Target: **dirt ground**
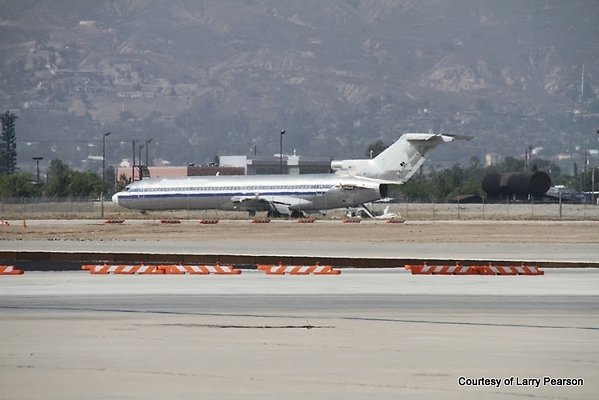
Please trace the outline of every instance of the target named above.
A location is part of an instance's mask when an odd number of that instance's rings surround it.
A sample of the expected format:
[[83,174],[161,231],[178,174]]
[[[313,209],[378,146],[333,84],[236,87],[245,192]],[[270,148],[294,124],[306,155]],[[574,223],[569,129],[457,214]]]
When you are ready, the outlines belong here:
[[200,224],[198,220],[184,220],[176,224],[162,223],[158,220],[127,220],[121,224],[112,224],[97,220],[38,220],[22,221],[12,220],[9,225],[0,226],[0,240],[149,240],[208,240],[281,241],[328,242],[369,242],[404,243],[408,242],[447,243],[469,242],[474,243],[528,243],[599,244],[599,222],[591,221],[411,221],[401,224],[382,221],[363,221],[359,223],[344,223],[340,221],[317,221],[313,223],[299,223],[291,220],[266,223],[253,223],[249,220],[222,220],[215,224]]

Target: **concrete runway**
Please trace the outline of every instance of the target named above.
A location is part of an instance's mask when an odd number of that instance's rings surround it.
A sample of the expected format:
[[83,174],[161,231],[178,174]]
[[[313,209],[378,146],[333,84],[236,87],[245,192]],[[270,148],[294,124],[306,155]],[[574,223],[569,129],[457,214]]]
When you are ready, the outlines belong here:
[[56,241],[40,240],[15,241],[7,240],[0,241],[0,251],[25,251],[48,252],[52,251],[114,253],[138,252],[152,254],[199,254],[267,256],[304,256],[308,255],[318,257],[369,257],[429,259],[459,259],[494,260],[520,260],[533,262],[552,261],[575,262],[596,262],[599,258],[599,246],[590,243],[578,244],[506,243],[392,243],[370,242],[323,242],[289,241],[256,242],[249,239],[243,240],[213,241],[209,240],[197,241],[186,240],[134,241],[85,241],[63,240]]
[[[29,272],[23,276],[0,276],[0,399],[109,399],[189,399],[207,396],[220,399],[245,398],[395,399],[399,397],[453,399],[508,398],[594,399],[599,391],[599,269],[547,270],[545,276],[413,276],[403,270],[344,270],[340,276],[268,276],[256,271],[244,271],[240,276],[101,276],[78,272]],[[585,386],[523,386],[524,378],[582,378]],[[462,385],[460,379],[501,378],[501,385]]]

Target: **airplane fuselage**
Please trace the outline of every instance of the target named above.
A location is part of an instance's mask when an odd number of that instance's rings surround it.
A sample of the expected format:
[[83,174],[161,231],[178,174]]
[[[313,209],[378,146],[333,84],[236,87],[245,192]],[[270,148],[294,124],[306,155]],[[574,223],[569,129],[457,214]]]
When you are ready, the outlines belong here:
[[402,184],[407,181],[424,162],[424,154],[438,145],[456,140],[455,136],[429,133],[406,133],[374,159],[332,161],[331,168],[336,172],[331,174],[283,175],[227,176],[203,176],[199,177],[145,179],[128,185],[125,190],[114,195],[113,201],[123,207],[141,210],[214,209],[228,210],[267,211],[272,215],[297,215],[335,208],[355,207],[387,197],[388,186]]
[[354,207],[364,203],[377,200],[387,195],[387,185],[374,180],[360,177],[342,176],[334,174],[308,174],[304,175],[265,175],[243,176],[203,176],[180,178],[154,178],[141,180],[128,185],[125,191],[113,195],[113,201],[119,205],[127,208],[143,210],[209,209],[232,210],[270,210],[265,200],[275,202],[290,198],[288,209],[292,211],[311,212],[334,208]]

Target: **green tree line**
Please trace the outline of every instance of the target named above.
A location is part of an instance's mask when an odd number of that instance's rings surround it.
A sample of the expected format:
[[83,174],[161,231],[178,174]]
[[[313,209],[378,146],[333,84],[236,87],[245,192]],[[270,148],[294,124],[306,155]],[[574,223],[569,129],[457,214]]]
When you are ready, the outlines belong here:
[[[392,188],[389,196],[397,198],[406,198],[412,201],[433,202],[445,202],[453,200],[459,196],[474,195],[486,197],[481,185],[485,175],[492,173],[523,172],[525,165],[524,160],[511,157],[506,157],[503,162],[492,166],[484,167],[477,157],[471,157],[467,167],[456,164],[449,168],[428,173],[417,173],[405,184]],[[559,166],[550,161],[542,159],[532,159],[531,164],[532,168],[545,172],[551,177],[552,185],[563,185],[580,192],[590,190],[592,186],[592,169],[583,173],[571,175],[564,175]],[[388,147],[380,139],[368,145],[364,155],[369,158],[374,158]]]
[[[17,116],[13,113],[8,111],[0,115],[1,128],[0,141],[0,197],[35,197],[39,196],[56,197],[98,197],[102,192],[103,181],[98,175],[88,171],[82,172],[73,170],[61,160],[52,160],[48,169],[46,182],[37,182],[38,176],[34,179],[31,174],[17,172],[16,127]],[[114,182],[114,169],[109,166],[107,182]],[[110,194],[112,185],[106,185],[104,192]]]
[[[409,181],[395,189],[391,195],[400,198],[407,198],[414,201],[435,202],[445,202],[453,200],[459,196],[474,195],[485,197],[481,184],[486,175],[492,173],[519,172],[524,171],[524,161],[513,157],[506,157],[502,163],[484,168],[477,157],[472,157],[467,168],[455,163],[451,168],[431,172],[427,174],[416,174]],[[564,175],[558,165],[543,159],[533,159],[530,164],[538,170],[545,172],[551,177],[552,185],[563,185],[578,191],[591,190],[592,171],[575,175]]]
[[16,171],[16,161],[17,157],[16,144],[16,134],[15,125],[18,117],[9,111],[4,112],[6,113],[0,115],[1,128],[0,141],[0,175],[10,175]]
[[[36,197],[40,196],[53,197],[99,197],[102,191],[102,178],[93,172],[87,171],[81,172],[72,169],[61,160],[56,159],[51,161],[50,165],[47,171],[47,178],[46,182],[36,182],[36,178],[32,174],[16,172],[9,175],[0,176],[0,197]],[[106,177],[106,182],[114,182],[114,168],[108,167]],[[105,193],[110,196],[114,185],[108,183],[105,188]]]
[[[396,187],[390,195],[397,198],[407,198],[412,201],[437,202],[446,202],[462,195],[478,195],[485,197],[481,187],[481,182],[486,174],[494,172],[515,172],[524,170],[524,161],[509,156],[500,164],[484,168],[478,158],[472,157],[467,168],[455,163],[451,168],[431,172],[426,174],[417,173],[406,183]],[[9,175],[0,176],[0,197],[35,197],[39,196],[56,197],[99,197],[102,190],[102,180],[100,176],[89,171],[82,172],[74,170],[60,160],[52,160],[47,171],[47,181],[38,184],[35,177],[31,174],[17,172]],[[531,162],[538,170],[547,172],[551,177],[553,184],[561,184],[576,190],[588,190],[591,186],[591,172],[582,173],[575,176],[563,175],[559,167],[551,162],[541,159],[536,159]],[[105,193],[108,198],[114,191],[115,172],[112,167],[107,167]],[[117,187],[117,191],[129,182],[122,176],[121,181]]]

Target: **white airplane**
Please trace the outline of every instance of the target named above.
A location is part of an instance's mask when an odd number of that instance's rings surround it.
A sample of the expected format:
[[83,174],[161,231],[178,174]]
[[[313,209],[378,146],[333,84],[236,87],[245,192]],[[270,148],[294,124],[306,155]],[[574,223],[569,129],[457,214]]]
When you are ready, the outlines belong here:
[[424,161],[424,154],[441,143],[451,142],[457,139],[467,140],[471,137],[426,133],[406,133],[374,159],[361,159],[332,161],[331,168],[336,173],[293,175],[197,176],[180,178],[149,178],[131,183],[112,197],[112,201],[122,207],[144,211],[154,210],[209,209],[247,211],[253,216],[258,211],[267,211],[269,216],[287,216],[296,217],[329,209],[357,207],[387,197],[389,186],[403,184],[417,171]]

